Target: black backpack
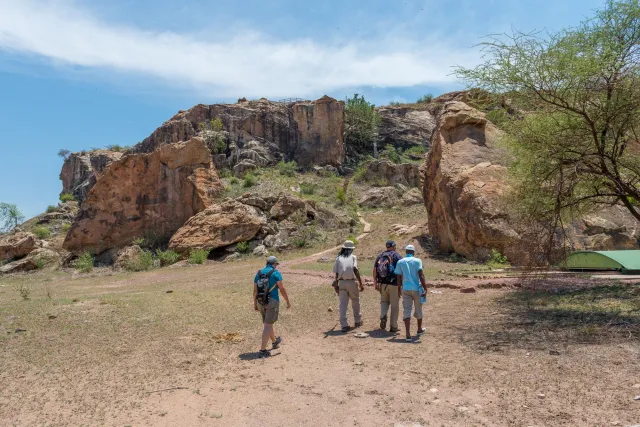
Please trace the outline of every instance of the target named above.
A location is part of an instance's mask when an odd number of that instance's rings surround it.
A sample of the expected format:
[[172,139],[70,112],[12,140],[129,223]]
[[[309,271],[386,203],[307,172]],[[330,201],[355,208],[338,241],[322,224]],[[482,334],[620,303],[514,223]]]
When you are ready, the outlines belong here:
[[270,298],[269,294],[277,285],[276,283],[270,290],[269,288],[270,276],[277,270],[273,269],[267,273],[263,273],[262,269],[258,271],[257,290],[257,294],[256,298],[257,302],[263,305],[268,305]]
[[395,269],[392,256],[389,252],[384,252],[378,259],[375,266],[376,270],[376,275],[379,282],[386,284],[391,284],[395,278]]

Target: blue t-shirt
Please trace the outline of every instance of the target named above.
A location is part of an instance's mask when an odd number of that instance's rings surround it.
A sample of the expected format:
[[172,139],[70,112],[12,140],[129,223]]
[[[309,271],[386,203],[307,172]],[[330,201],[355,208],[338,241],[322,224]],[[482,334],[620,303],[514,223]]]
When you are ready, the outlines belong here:
[[396,275],[402,275],[403,290],[412,291],[419,291],[421,288],[418,272],[423,269],[421,260],[408,253],[405,258],[401,259],[396,266]]
[[[276,283],[283,280],[281,273],[277,270],[271,274],[269,278],[269,289],[274,288],[269,294],[270,298],[276,301],[279,301],[279,289]],[[256,274],[254,279],[254,283],[257,283],[259,279],[260,273],[266,274],[275,269],[272,265],[268,265]]]

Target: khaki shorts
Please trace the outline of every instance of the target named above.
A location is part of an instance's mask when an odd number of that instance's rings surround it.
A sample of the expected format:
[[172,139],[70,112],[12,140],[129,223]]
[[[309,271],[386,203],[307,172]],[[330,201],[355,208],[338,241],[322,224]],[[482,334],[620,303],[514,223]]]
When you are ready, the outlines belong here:
[[421,291],[402,291],[403,309],[403,320],[410,319],[411,315],[412,308],[414,308],[414,317],[417,319],[423,319],[422,304],[420,300]]
[[268,324],[273,324],[277,321],[278,317],[279,309],[279,301],[271,299],[267,305],[258,304],[259,310],[262,316],[263,323]]

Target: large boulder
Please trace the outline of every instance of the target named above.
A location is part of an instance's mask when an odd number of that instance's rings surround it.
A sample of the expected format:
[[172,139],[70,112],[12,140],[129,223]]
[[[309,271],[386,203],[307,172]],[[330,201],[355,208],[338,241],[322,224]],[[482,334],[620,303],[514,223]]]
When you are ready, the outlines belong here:
[[89,193],[64,241],[64,248],[76,253],[88,250],[96,254],[114,248],[119,248],[129,245],[133,239],[152,235],[156,240],[168,239],[191,217],[211,205],[215,194],[222,187],[212,163],[211,155],[202,138],[194,138],[189,141],[163,145],[150,154],[130,154],[117,161],[112,162],[98,177],[97,182]]
[[77,201],[82,202],[86,197],[88,193],[96,182],[96,175],[100,173],[112,162],[118,160],[122,157],[122,153],[105,150],[95,150],[89,152],[71,153],[65,160],[60,175],[63,187],[61,194],[72,194]]
[[307,210],[307,206],[304,200],[294,196],[286,194],[281,194],[278,198],[270,210],[270,218],[279,221],[286,219],[295,212],[300,211],[304,211],[304,215],[306,216]]
[[9,274],[37,270],[42,268],[60,265],[61,259],[60,254],[52,250],[44,248],[39,248],[32,251],[29,255],[25,257],[2,266],[0,266],[0,274]]
[[393,187],[381,187],[377,188],[373,188],[364,193],[358,201],[358,204],[363,207],[374,208],[387,208],[395,205],[399,198],[399,191]]
[[[533,255],[524,243],[529,243],[526,230],[520,229],[518,223],[510,214],[510,210],[503,197],[508,190],[505,154],[495,143],[501,132],[485,118],[484,114],[462,102],[449,101],[443,103],[438,119],[438,124],[432,136],[432,146],[421,169],[424,201],[427,211],[429,232],[442,250],[459,253],[469,259],[481,261],[486,260],[492,249],[500,250],[513,263],[525,263],[531,260]],[[637,222],[618,205],[598,211],[599,220],[586,218],[567,225],[568,248],[592,250],[637,248]]]
[[386,160],[375,160],[369,162],[365,167],[364,180],[371,182],[382,181],[387,185],[392,185],[401,184],[407,186],[418,187],[420,184],[420,165],[410,163],[396,164]]
[[9,260],[18,259],[26,256],[39,246],[36,236],[30,233],[24,232],[20,232],[3,237],[0,241],[0,262]]
[[229,200],[219,204],[213,205],[189,219],[173,236],[169,243],[169,248],[181,253],[186,253],[193,249],[204,249],[211,250],[231,245],[235,243],[253,239],[267,221],[266,217],[255,208],[233,200]]
[[436,126],[436,120],[433,114],[429,111],[425,109],[417,110],[419,109],[399,106],[388,106],[377,109],[381,119],[379,130],[379,134],[381,141],[381,147],[390,144],[397,148],[401,148],[406,149],[418,146],[428,149],[429,147],[431,136]]
[[235,159],[230,158],[232,165],[243,160],[249,160],[256,165],[261,165],[255,158],[240,159],[247,143],[258,140],[269,152],[270,156],[266,156],[256,144],[251,145],[246,149],[255,153],[245,154],[253,158],[256,154],[265,159],[279,159],[281,152],[288,160],[295,160],[300,166],[308,166],[314,164],[339,166],[344,160],[344,102],[325,96],[315,101],[275,102],[262,99],[255,101],[240,100],[237,104],[198,105],[186,111],[181,111],[165,123],[139,144],[132,148],[131,153],[150,153],[162,145],[188,139],[200,133],[199,124],[219,118],[223,123],[225,131],[229,139],[227,146],[234,147]]

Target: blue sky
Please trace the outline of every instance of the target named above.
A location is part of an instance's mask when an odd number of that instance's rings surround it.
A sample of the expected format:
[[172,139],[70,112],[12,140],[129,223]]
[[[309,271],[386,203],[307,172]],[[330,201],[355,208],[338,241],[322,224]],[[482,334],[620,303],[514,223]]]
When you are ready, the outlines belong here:
[[0,202],[16,203],[29,219],[56,202],[62,186],[58,178],[62,161],[56,154],[61,147],[74,151],[113,144],[131,145],[140,141],[179,110],[201,103],[231,102],[241,97],[278,99],[288,97],[317,98],[325,94],[341,99],[357,91],[380,106],[391,101],[413,101],[425,93],[438,94],[463,87],[451,74],[452,65],[473,65],[481,59],[475,46],[481,36],[511,30],[553,30],[576,24],[604,4],[604,0],[413,0],[329,0],[310,2],[298,0],[109,0],[0,0]]

